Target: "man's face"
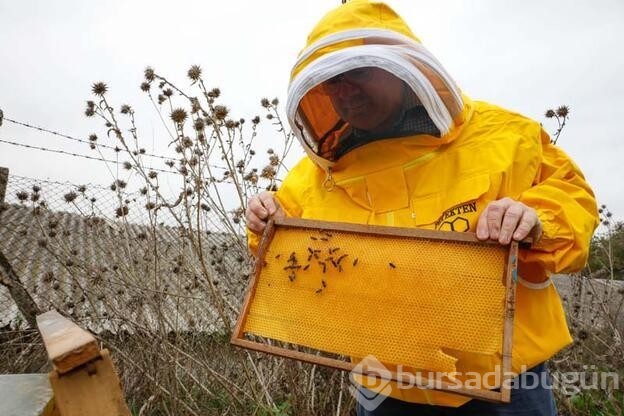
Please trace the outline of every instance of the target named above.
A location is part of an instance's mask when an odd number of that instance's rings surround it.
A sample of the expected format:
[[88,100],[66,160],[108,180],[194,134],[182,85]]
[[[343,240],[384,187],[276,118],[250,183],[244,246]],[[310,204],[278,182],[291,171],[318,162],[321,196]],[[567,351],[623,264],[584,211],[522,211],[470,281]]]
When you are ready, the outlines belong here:
[[323,83],[323,88],[331,100],[334,108],[341,118],[348,122],[352,127],[374,133],[380,133],[390,129],[401,111],[403,103],[403,93],[404,85],[402,81],[387,71],[374,67],[366,67],[352,70],[339,75]]

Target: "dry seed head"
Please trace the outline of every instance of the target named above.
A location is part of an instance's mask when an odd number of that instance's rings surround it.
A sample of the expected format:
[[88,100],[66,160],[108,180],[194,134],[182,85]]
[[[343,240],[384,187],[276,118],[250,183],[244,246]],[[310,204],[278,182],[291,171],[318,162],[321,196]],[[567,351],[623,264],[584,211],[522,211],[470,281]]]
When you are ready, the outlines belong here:
[[278,98],[274,98],[271,102],[271,103],[273,106],[277,106],[279,103],[279,102]]
[[107,86],[105,83],[101,82],[97,82],[92,85],[92,93],[98,96],[103,96],[108,90]]
[[120,112],[123,114],[128,114],[132,112],[132,108],[128,105],[127,104],[123,104],[121,107]]
[[145,204],[145,208],[148,210],[152,210],[153,209],[157,206],[156,205],[155,203],[150,201]]
[[116,217],[122,217],[128,214],[129,210],[129,208],[125,205],[116,209]]
[[194,123],[194,127],[196,131],[200,131],[204,129],[205,125],[203,119],[199,118],[197,119],[196,119]]
[[37,193],[42,189],[37,185],[33,185],[32,187],[32,191],[35,193]]
[[188,71],[187,74],[189,78],[193,81],[197,81],[200,77],[202,72],[201,68],[197,65],[193,65]]
[[216,119],[220,120],[224,120],[228,114],[230,112],[229,111],[226,106],[218,105],[214,107],[214,115]]
[[554,110],[550,109],[546,111],[545,116],[547,118],[552,118],[556,115],[555,114]]
[[19,201],[24,201],[28,199],[29,197],[29,193],[25,191],[20,191],[16,193],[16,197],[17,197]]
[[162,94],[166,97],[171,97],[173,94],[173,90],[170,88],[166,88],[168,89],[163,90]]
[[158,175],[157,172],[153,171],[149,171],[148,173],[148,177],[151,179],[155,179],[157,176]]
[[187,114],[185,110],[181,108],[176,108],[178,109],[174,109],[170,116],[173,121],[180,124],[184,123],[187,117]]
[[270,103],[268,99],[267,98],[263,98],[262,97],[261,102],[262,107],[267,108],[271,107],[270,106]]
[[235,128],[236,126],[234,121],[230,119],[229,119],[225,121],[225,127],[229,129]]
[[85,109],[85,116],[90,117],[94,116],[95,114],[95,112],[93,108],[89,108]]
[[569,112],[569,107],[564,105],[557,108],[556,113],[559,117],[563,117],[564,118],[568,116]]
[[258,176],[256,173],[252,172],[250,173],[249,173],[244,176],[244,180],[248,181],[253,184],[257,184],[258,180]]
[[54,279],[54,275],[53,271],[48,271],[44,274],[43,279],[43,280],[45,283],[49,283],[50,282]]
[[218,98],[220,95],[220,89],[218,88],[214,88],[209,92],[208,93],[208,97],[213,98]]
[[92,142],[97,141],[97,139],[98,139],[96,134],[90,134],[88,138],[90,142],[91,140]]
[[140,86],[140,89],[145,92],[149,92],[151,87],[151,84],[147,82],[142,82]]
[[153,68],[149,66],[144,70],[144,75],[146,80],[151,82],[152,81],[155,79],[155,72]]
[[77,189],[79,191],[77,192],[83,193],[85,192],[87,188],[86,185],[79,185]]
[[268,165],[270,166],[265,166],[262,170],[261,174],[259,175],[263,178],[268,179],[272,179],[274,178],[276,174],[276,170],[272,166]]
[[64,198],[65,202],[70,203],[74,201],[77,197],[77,195],[75,192],[71,191],[64,195]]
[[128,161],[124,161],[123,164],[124,169],[129,170],[132,168],[132,164]]
[[260,122],[260,117],[258,116],[256,116],[252,119],[252,123],[255,125],[259,124]]
[[184,137],[181,141],[181,145],[185,148],[189,148],[193,146],[193,141],[188,137]]

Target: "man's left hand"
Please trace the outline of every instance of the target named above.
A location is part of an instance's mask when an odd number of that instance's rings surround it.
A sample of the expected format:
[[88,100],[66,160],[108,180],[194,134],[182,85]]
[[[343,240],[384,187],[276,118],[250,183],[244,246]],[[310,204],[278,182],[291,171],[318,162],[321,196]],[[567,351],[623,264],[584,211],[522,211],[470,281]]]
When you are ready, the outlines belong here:
[[518,241],[522,240],[529,236],[532,237],[534,242],[538,241],[542,233],[542,227],[537,214],[536,210],[518,201],[508,198],[504,198],[499,200],[489,203],[480,216],[477,225],[476,233],[478,239],[483,240],[491,239],[496,240],[501,244],[505,245],[510,243],[512,239]]

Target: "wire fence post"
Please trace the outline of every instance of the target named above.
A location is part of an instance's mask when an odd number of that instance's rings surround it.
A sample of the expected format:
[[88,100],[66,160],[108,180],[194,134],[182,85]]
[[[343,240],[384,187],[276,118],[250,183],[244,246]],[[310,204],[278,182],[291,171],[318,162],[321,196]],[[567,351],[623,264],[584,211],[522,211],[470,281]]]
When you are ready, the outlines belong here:
[[[37,328],[36,316],[42,312],[40,310],[22,283],[19,277],[2,251],[0,249],[0,283],[7,288],[14,302],[23,316],[29,324],[31,328]],[[8,174],[9,170],[0,166],[0,205],[4,205],[5,194],[8,181]]]
[[9,171],[8,168],[2,167],[0,167],[0,205],[4,203],[5,195],[8,182],[8,175]]

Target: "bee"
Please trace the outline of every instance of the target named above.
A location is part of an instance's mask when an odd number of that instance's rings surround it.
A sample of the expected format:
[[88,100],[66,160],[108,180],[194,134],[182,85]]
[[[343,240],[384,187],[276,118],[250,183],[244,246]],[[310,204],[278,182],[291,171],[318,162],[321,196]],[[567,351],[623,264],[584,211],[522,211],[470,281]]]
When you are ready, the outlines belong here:
[[319,261],[318,263],[322,268],[322,272],[325,273],[326,273],[326,263],[322,262]]
[[326,280],[321,280],[322,287],[325,288],[327,285],[325,281]]
[[353,261],[353,266],[355,267],[358,263],[358,258],[355,258]]
[[341,249],[338,247],[333,247],[335,248],[331,248],[328,250],[329,254],[333,254],[337,251]]
[[288,277],[289,277],[289,279],[292,283],[296,278],[296,276],[294,272],[291,272]]
[[389,266],[394,269],[396,268],[396,265],[394,263],[390,262],[389,261]]
[[283,267],[283,270],[297,270],[301,268],[303,266],[299,265],[294,264]]
[[275,257],[275,259],[279,259],[281,255],[282,254],[277,254]]
[[320,239],[321,241],[325,241],[326,242],[330,240],[326,237],[321,237]]
[[310,264],[307,264],[307,265],[303,267],[304,272],[306,269],[307,271],[310,266]]
[[324,289],[320,288],[315,291],[316,294],[320,294],[323,290]]
[[318,238],[313,236],[310,236],[310,239],[316,241],[318,240]]
[[348,254],[344,254],[340,256],[336,261],[337,264],[340,264],[341,261],[348,256]]

